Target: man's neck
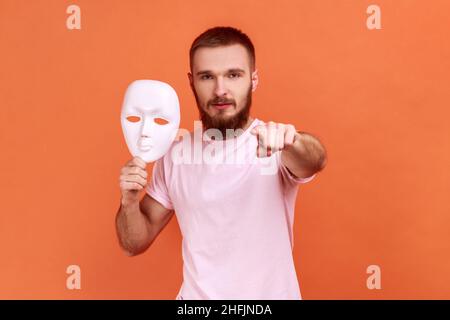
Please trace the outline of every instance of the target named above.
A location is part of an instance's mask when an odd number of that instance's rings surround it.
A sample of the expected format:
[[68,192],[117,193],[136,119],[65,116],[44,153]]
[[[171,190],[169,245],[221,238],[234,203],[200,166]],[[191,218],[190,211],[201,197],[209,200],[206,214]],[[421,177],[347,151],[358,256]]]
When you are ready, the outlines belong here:
[[[235,131],[235,134],[233,138],[237,138],[238,137],[249,128],[252,123],[254,119],[250,116],[249,117],[246,123],[242,128],[237,128],[239,129]],[[226,137],[225,138],[226,140]]]
[[247,130],[254,120],[250,115],[249,117],[246,124],[245,125],[242,129],[243,131]]

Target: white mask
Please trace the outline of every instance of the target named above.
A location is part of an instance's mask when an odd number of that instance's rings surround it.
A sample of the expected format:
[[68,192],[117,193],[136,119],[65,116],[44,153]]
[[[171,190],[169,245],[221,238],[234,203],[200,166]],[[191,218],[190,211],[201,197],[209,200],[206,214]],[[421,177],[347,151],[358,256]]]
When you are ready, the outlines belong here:
[[134,157],[138,156],[148,163],[156,160],[160,158],[167,152],[175,138],[179,127],[180,119],[179,101],[176,92],[171,86],[166,83],[154,80],[136,80],[129,85],[126,91],[122,107],[121,118],[121,123],[126,143],[130,152]]

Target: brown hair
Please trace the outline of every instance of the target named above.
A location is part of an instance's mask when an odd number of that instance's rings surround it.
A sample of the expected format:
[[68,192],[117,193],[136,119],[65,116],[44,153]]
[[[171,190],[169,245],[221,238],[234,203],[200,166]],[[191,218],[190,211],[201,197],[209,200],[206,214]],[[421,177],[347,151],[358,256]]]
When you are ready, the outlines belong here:
[[215,47],[232,45],[236,44],[240,44],[244,46],[249,54],[251,69],[255,69],[255,50],[253,45],[249,37],[244,33],[242,31],[232,27],[223,27],[219,26],[219,27],[210,28],[198,36],[193,42],[190,49],[190,68],[192,72],[192,67],[193,59],[195,52],[198,48],[205,47]]

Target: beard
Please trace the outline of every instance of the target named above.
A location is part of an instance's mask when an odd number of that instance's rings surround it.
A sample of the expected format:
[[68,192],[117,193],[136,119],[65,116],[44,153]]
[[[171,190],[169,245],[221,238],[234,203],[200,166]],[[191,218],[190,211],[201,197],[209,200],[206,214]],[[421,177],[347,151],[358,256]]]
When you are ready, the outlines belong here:
[[[218,130],[222,133],[222,137],[227,137],[227,129],[231,129],[234,130],[242,128],[247,124],[249,117],[252,100],[252,89],[251,85],[250,85],[246,95],[243,108],[239,112],[232,116],[223,116],[223,112],[218,112],[215,116],[211,116],[205,111],[200,102],[197,94],[194,87],[192,88],[196,100],[197,106],[199,110],[199,115],[203,126],[203,130],[207,130],[213,128]],[[234,100],[221,99],[216,97],[216,98],[211,100],[207,102],[206,106],[210,106],[217,103],[229,103],[236,107],[236,101]]]

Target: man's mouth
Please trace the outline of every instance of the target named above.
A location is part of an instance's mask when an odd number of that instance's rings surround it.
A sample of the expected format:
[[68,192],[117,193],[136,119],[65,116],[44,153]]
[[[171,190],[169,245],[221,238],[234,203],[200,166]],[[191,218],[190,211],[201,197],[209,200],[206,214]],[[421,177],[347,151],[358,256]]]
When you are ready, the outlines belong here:
[[232,104],[230,103],[221,103],[217,104],[213,104],[213,105],[216,109],[223,110],[232,106]]

